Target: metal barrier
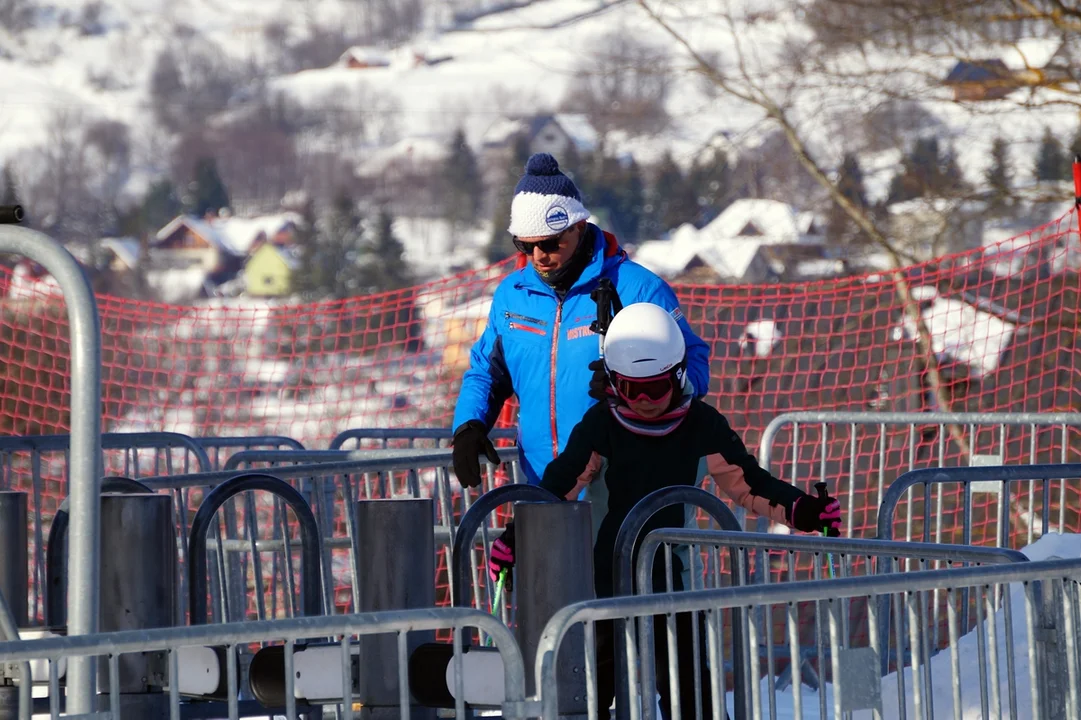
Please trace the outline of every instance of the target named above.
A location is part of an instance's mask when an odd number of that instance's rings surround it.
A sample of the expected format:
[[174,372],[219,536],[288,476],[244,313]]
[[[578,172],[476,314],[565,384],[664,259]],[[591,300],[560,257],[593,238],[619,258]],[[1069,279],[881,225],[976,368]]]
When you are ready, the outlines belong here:
[[[974,487],[985,495],[995,494],[997,503],[995,545],[1006,548],[1012,544],[1014,515],[1028,522],[1028,545],[1036,530],[1041,535],[1049,531],[1052,511],[1052,480],[1060,480],[1057,532],[1063,533],[1067,506],[1066,481],[1081,479],[1081,464],[1036,465],[925,469],[906,473],[891,484],[883,498],[878,521],[878,537],[893,540],[896,511],[908,492],[922,486],[922,528],[925,541],[930,540],[932,527],[931,506],[932,488],[938,488],[935,524],[935,541],[942,537],[942,500],[949,486],[956,486],[954,494],[959,495],[961,522],[960,529],[954,524],[953,533],[960,532],[961,544],[969,544],[985,538],[973,538],[973,526],[976,521],[973,504]],[[906,539],[911,539],[915,502],[909,500],[906,518]],[[1027,485],[1027,507],[1014,508],[1014,502],[1023,506],[1024,497],[1016,488],[1023,484]],[[986,506],[984,522],[990,523],[991,511]],[[1035,516],[1037,494],[1040,498],[1038,521]]]
[[[333,601],[329,586],[325,594],[321,594],[320,574],[322,545],[316,520],[309,506],[296,490],[284,481],[264,473],[245,473],[217,486],[207,495],[192,523],[189,556],[190,621],[192,625],[207,623],[207,565],[206,548],[208,529],[222,505],[237,494],[250,491],[259,491],[272,494],[286,504],[296,516],[300,531],[301,564],[299,571],[301,582],[300,605],[307,617],[319,615],[325,602],[328,611]],[[250,551],[255,572],[255,597],[259,618],[266,618],[259,551],[255,543],[255,513],[251,511],[248,515]],[[295,615],[297,604],[293,578],[292,555],[287,531],[283,537],[285,562],[287,567],[285,597],[291,615]],[[222,618],[229,618],[229,599],[229,593],[222,593]]]
[[[774,418],[765,429],[760,440],[759,463],[779,477],[788,476],[794,484],[806,482],[808,487],[818,480],[829,481],[836,486],[833,493],[847,506],[845,534],[851,536],[871,531],[877,523],[877,510],[883,502],[886,487],[903,472],[917,470],[918,466],[1031,464],[1069,461],[1072,432],[1074,458],[1081,449],[1081,436],[1076,434],[1081,425],[1081,413],[986,413],[834,412],[787,412]],[[952,447],[949,451],[949,424],[962,428],[968,449],[967,457]],[[791,428],[791,447],[778,454],[778,437],[785,428]],[[857,507],[856,495],[867,496]],[[800,456],[807,451],[814,453],[811,457]]]
[[[225,646],[225,670],[210,668],[225,676],[226,703],[201,703],[200,717],[227,717],[233,720],[241,717],[240,684],[235,648],[249,644],[280,640],[284,642],[285,708],[265,708],[246,702],[244,717],[279,715],[294,720],[305,705],[297,700],[296,686],[312,671],[293,664],[303,642],[329,638],[341,647],[341,696],[323,701],[337,708],[340,717],[351,717],[354,706],[353,683],[350,677],[352,637],[395,633],[398,641],[399,707],[400,717],[409,717],[410,691],[406,650],[408,633],[446,629],[460,638],[459,628],[479,628],[492,638],[503,663],[505,701],[502,707],[504,718],[525,718],[525,672],[522,658],[510,630],[493,616],[469,608],[445,608],[264,621],[140,631],[131,631],[0,643],[0,662],[47,661],[50,688],[49,717],[60,718],[59,665],[65,659],[100,657],[111,665],[113,678],[120,655],[130,653],[166,653],[160,677],[147,679],[168,691],[171,720],[183,717],[180,692],[182,649],[200,646]],[[456,676],[456,717],[465,717],[462,664],[463,648],[457,641],[453,647]],[[108,707],[92,717],[120,720],[119,688],[113,683],[108,696]]]
[[[0,488],[24,488],[33,495],[31,506],[33,549],[30,576],[30,615],[33,620],[44,619],[45,548],[44,525],[49,519],[48,514],[42,512],[43,497],[48,494],[63,497],[67,494],[68,460],[71,440],[69,435],[47,435],[39,436],[0,437]],[[210,462],[204,450],[191,438],[182,434],[150,432],[146,433],[107,433],[100,435],[105,473],[136,478],[145,473],[202,472],[210,469]],[[189,507],[186,491],[177,491],[174,498],[177,527],[186,543]],[[61,457],[55,462],[49,455],[60,453]],[[66,498],[61,505],[67,506]]]
[[[637,503],[623,520],[616,538],[613,561],[613,587],[616,595],[631,595],[634,591],[634,553],[639,537],[653,516],[662,509],[675,505],[696,507],[703,510],[723,529],[737,532],[741,530],[739,521],[726,504],[715,495],[693,486],[668,486],[651,493]],[[628,677],[626,670],[632,652],[625,646],[634,632],[617,621],[615,629],[616,689],[617,705],[622,708],[616,717],[626,718],[629,690],[623,683]],[[733,665],[737,673],[735,683],[737,700],[741,695],[744,686],[740,679],[742,667],[739,647],[737,643],[733,657]],[[740,611],[733,611],[733,622],[739,623]]]
[[[285,463],[296,457],[326,457],[328,462],[276,465],[269,471],[277,478],[291,482],[308,501],[315,515],[324,544],[324,582],[334,580],[334,606],[346,609],[352,606],[353,594],[350,589],[355,575],[355,564],[351,551],[354,536],[352,505],[356,500],[393,497],[399,487],[408,497],[434,497],[439,516],[435,531],[437,544],[450,545],[457,512],[467,512],[472,503],[471,493],[452,490],[450,472],[451,450],[440,449],[422,452],[377,451],[380,456],[349,460],[331,459],[338,456],[357,457],[354,451],[259,451],[238,455],[237,463],[259,459]],[[151,489],[170,488],[213,487],[238,475],[236,469],[142,479]],[[220,547],[227,553],[251,553],[250,531],[259,529],[259,522],[253,527],[227,503],[224,507],[227,537],[220,541]],[[286,543],[283,536],[256,539],[255,546],[261,552],[284,550]],[[518,448],[503,448],[498,451],[502,460],[512,465],[507,474],[517,478]],[[275,507],[262,509],[256,507],[256,518],[283,517]],[[284,558],[274,557],[274,573],[284,573]],[[378,481],[396,474],[404,479],[401,485]],[[496,468],[487,464],[487,484],[494,482]],[[436,574],[448,573],[450,562],[443,562]],[[281,523],[276,520],[273,527],[284,535]],[[461,498],[460,510],[455,508],[455,495]],[[249,508],[243,515],[252,515]]]
[[222,455],[224,451],[267,450],[304,450],[305,446],[301,442],[287,436],[269,435],[267,436],[253,436],[199,437],[194,439],[207,453],[211,458],[211,465],[209,469],[222,469]]
[[[21,255],[41,265],[56,281],[64,301],[70,336],[70,424],[71,432],[69,470],[71,509],[71,548],[72,570],[69,579],[69,633],[76,635],[96,632],[99,623],[100,535],[99,483],[101,463],[101,334],[96,302],[89,282],[82,268],[72,255],[57,242],[45,234],[24,228],[5,225],[0,228],[0,252]],[[73,711],[84,714],[92,711],[95,670],[92,663],[84,659],[75,659],[69,670],[69,689]]]
[[[764,557],[751,551],[765,548],[769,569],[755,575],[766,583],[812,579],[859,577],[939,568],[940,564],[953,568],[972,565],[1029,562],[1019,550],[867,539],[824,538],[819,536],[788,536],[764,533],[663,529],[650,532],[641,543],[636,568],[638,594],[649,594],[655,554],[664,546],[667,572],[671,575],[671,546],[688,545],[712,556],[706,567],[713,567],[712,578],[692,576],[692,590],[722,587],[721,551],[726,550],[734,557],[728,566],[729,574],[737,567],[750,568],[754,557]],[[754,612],[757,635],[765,640],[756,648],[748,648],[747,667],[751,678],[760,676],[761,655],[765,652],[768,689],[786,688],[795,666],[811,675],[811,687],[819,686],[818,672],[810,667],[810,660],[816,659],[819,670],[826,667],[826,641],[819,636],[797,657],[788,655],[789,642],[774,642],[775,633],[785,637],[785,616],[767,615],[764,607]],[[867,642],[869,608],[864,603],[851,603],[842,608],[842,636],[847,643]],[[948,628],[942,627],[945,614],[944,596],[937,590],[932,593],[932,620],[930,646],[934,651],[942,649]],[[963,633],[972,630],[967,592],[963,589],[960,624]],[[797,553],[813,555],[811,576],[797,571]],[[652,633],[652,617],[639,620],[639,642],[643,644]],[[821,621],[823,606],[814,607],[813,619],[805,613],[797,619]],[[888,600],[883,597],[878,608],[879,618],[889,618]],[[885,652],[881,658],[883,675],[889,670],[891,656]],[[819,693],[820,717],[826,716],[825,696]],[[885,646],[889,622],[881,628],[880,646]],[[777,660],[787,661],[788,665],[781,674],[777,674]],[[772,691],[769,696],[771,718],[776,710]],[[748,584],[750,577],[741,581],[729,582],[731,586]],[[753,702],[757,703],[757,685],[752,683]],[[648,697],[654,688],[643,687],[643,695]]]
[[[329,449],[340,450],[348,441],[356,441],[356,449],[360,449],[361,442],[365,440],[377,441],[381,448],[388,448],[392,442],[405,442],[405,447],[414,448],[417,442],[432,443],[436,448],[447,447],[453,436],[453,428],[442,428],[360,428],[347,430],[340,433],[330,442]],[[489,438],[494,441],[499,440],[517,440],[517,431],[513,429],[495,428],[489,431]]]
[[[544,632],[534,669],[543,719],[554,720],[558,703],[555,660],[564,637],[574,625],[585,623],[587,692],[591,718],[597,711],[597,665],[594,623],[604,620],[624,620],[682,613],[702,613],[705,617],[709,672],[709,696],[713,698],[713,718],[721,717],[722,698],[726,697],[723,668],[721,611],[765,605],[770,612],[777,605],[788,615],[790,653],[796,658],[801,654],[797,619],[799,603],[822,603],[826,610],[815,621],[815,635],[828,638],[830,664],[822,694],[837,717],[868,708],[880,718],[885,708],[905,718],[911,696],[916,717],[968,717],[965,708],[975,709],[971,686],[976,683],[982,717],[999,717],[1004,705],[1000,657],[1005,655],[1005,694],[1010,716],[1017,717],[1020,706],[1034,717],[1079,717],[1078,586],[1081,576],[1081,559],[917,572],[857,578],[843,578],[595,600],[570,605],[555,616]],[[911,693],[906,689],[906,672],[900,671],[883,678],[879,672],[881,654],[891,649],[882,646],[876,598],[889,596],[897,617],[906,619],[894,627],[895,648],[912,650]],[[932,659],[925,642],[926,594],[937,590],[948,596],[949,654]],[[841,600],[863,598],[869,609],[869,645],[854,648],[841,632]],[[628,647],[628,676],[624,679],[632,690],[630,716],[640,718],[639,703],[653,704],[653,697],[642,698],[637,691],[635,658],[639,656],[644,685],[653,686],[649,676],[655,672],[652,641],[634,650],[634,642]],[[975,644],[971,633],[962,638],[958,622],[959,590],[966,589],[974,596],[977,619]],[[802,717],[802,690],[797,668],[792,697],[793,717]],[[762,718],[763,708],[748,695],[742,710],[751,718]],[[684,699],[677,689],[671,693],[672,716],[680,718]],[[745,621],[743,633],[752,648],[759,642],[754,624]],[[680,669],[675,661],[668,668],[671,687],[679,688]],[[1014,603],[1024,603],[1023,627],[1014,627]],[[1048,642],[1049,635],[1061,639],[1065,649],[1057,657]],[[676,647],[675,631],[670,624],[666,635],[669,648]],[[1023,658],[1016,652],[1015,635],[1024,639]],[[882,701],[895,688],[897,708]],[[1002,612],[995,612],[1000,597]]]

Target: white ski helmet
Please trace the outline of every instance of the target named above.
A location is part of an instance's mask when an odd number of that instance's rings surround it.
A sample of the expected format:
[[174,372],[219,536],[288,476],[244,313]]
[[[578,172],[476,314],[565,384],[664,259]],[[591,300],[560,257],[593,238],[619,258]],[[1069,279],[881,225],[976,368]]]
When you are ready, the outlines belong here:
[[605,364],[609,372],[627,378],[651,378],[671,371],[676,388],[683,388],[685,381],[685,341],[680,327],[668,311],[653,303],[636,303],[624,307],[612,319],[604,339]]

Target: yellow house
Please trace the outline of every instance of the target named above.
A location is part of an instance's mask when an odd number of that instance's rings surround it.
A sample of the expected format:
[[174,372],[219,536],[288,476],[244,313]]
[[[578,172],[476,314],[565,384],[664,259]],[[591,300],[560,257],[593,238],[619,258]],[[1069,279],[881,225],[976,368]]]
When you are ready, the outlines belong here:
[[246,291],[249,296],[282,296],[290,294],[293,288],[292,278],[299,265],[298,256],[289,248],[283,248],[270,243],[262,243],[252,254],[244,266],[244,276]]

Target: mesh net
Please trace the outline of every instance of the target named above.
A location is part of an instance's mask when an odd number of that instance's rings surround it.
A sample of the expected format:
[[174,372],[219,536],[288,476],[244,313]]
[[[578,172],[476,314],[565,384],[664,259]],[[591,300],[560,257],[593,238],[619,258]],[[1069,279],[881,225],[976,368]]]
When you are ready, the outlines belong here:
[[[1081,407],[1076,346],[1081,249],[1075,212],[1056,221],[999,244],[904,269],[937,358],[942,391],[934,393],[912,319],[906,317],[892,277],[884,273],[799,285],[730,286],[678,285],[676,290],[689,323],[712,347],[711,399],[754,450],[768,425],[780,413],[794,410],[1072,412]],[[512,262],[389,294],[303,305],[253,299],[212,299],[188,308],[101,296],[104,430],[114,432],[171,431],[195,437],[287,436],[311,448],[327,448],[340,431],[363,427],[448,427],[471,345],[485,326],[491,293]],[[772,472],[809,490],[815,480],[826,480],[846,511],[853,537],[875,533],[881,489],[910,467],[969,464],[972,455],[991,454],[1010,462],[1076,460],[1081,446],[1075,429],[1060,426],[982,427],[841,425],[780,428],[769,447]],[[59,292],[49,278],[0,271],[0,435],[67,433],[70,378],[67,322]],[[1043,530],[1023,508],[1043,506],[1042,486],[1014,496],[1011,544],[1018,546]],[[956,540],[962,510],[958,490],[944,490],[931,497],[937,508],[933,540]],[[1081,495],[1062,486],[1050,487],[1049,507],[1058,528],[1081,531]],[[31,510],[49,518],[64,495],[63,469],[49,464],[41,497],[31,498]],[[973,502],[972,542],[994,542],[998,512],[990,496]],[[899,510],[895,535],[924,536],[923,493]],[[30,490],[18,466],[7,463],[7,487]],[[500,422],[509,426],[514,411],[508,408]]]

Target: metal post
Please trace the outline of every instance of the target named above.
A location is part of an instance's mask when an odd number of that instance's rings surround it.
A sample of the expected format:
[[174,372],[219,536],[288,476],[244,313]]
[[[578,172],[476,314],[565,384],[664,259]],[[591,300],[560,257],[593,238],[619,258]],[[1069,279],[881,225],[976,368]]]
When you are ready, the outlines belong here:
[[[28,627],[28,582],[27,493],[14,491],[2,491],[0,495],[0,595],[6,602],[9,612],[8,621],[14,624],[15,628],[9,628],[15,635],[6,639],[18,640],[16,628]],[[19,705],[19,689],[12,684],[12,677],[18,677],[19,673],[10,676],[4,671],[0,684],[0,719],[13,720],[18,717]]]
[[[357,561],[359,584],[359,612],[432,608],[435,604],[435,550],[434,527],[435,508],[433,499],[398,499],[394,500],[361,500],[356,503]],[[378,662],[361,662],[358,683],[358,694],[366,718],[396,718],[400,716],[399,677],[407,676],[405,667],[400,675],[398,665],[398,641],[394,635],[363,635],[358,639],[360,659],[380,658]],[[406,639],[409,657],[422,644],[435,641],[433,632],[410,632]],[[414,718],[436,718],[436,711],[413,706],[411,714]]]
[[[540,637],[552,616],[570,604],[594,598],[593,544],[591,503],[579,502],[535,503],[520,502],[514,504],[516,565],[516,588],[518,604],[518,639],[527,667],[534,667]],[[561,646],[557,661],[558,711],[561,716],[587,714],[587,692],[584,651],[585,645],[584,627],[578,624],[568,634]],[[527,673],[527,689],[530,694],[536,693],[534,676]]]
[[0,493],[0,590],[10,609],[13,619],[19,628],[28,627],[28,511],[27,496],[26,492],[4,491]]
[[[172,627],[175,623],[177,601],[177,547],[171,495],[161,494],[117,494],[101,496],[102,541],[101,596],[101,630],[105,632]],[[114,685],[119,691],[122,716],[168,717],[168,696],[161,691],[167,683],[167,653],[134,653],[119,656],[117,665],[118,677]],[[99,658],[97,691],[107,695],[111,684],[109,658]]]
[[[20,254],[42,265],[58,283],[64,299],[70,331],[71,381],[69,492],[72,503],[70,542],[71,554],[68,602],[68,635],[92,634],[97,631],[99,607],[99,469],[102,465],[100,433],[101,413],[101,347],[100,326],[96,304],[90,285],[81,267],[69,252],[47,235],[20,227],[0,226],[0,253]],[[66,677],[68,696],[67,712],[74,714],[92,713],[94,701],[94,664],[92,658],[74,656],[69,659]]]

